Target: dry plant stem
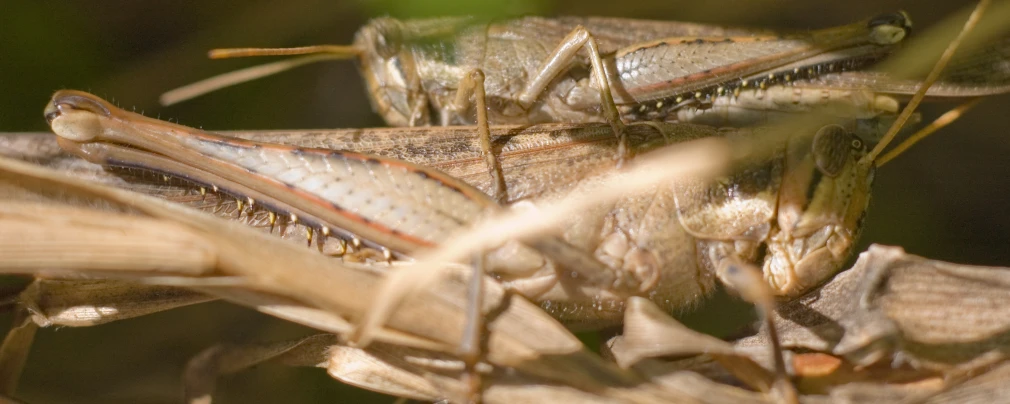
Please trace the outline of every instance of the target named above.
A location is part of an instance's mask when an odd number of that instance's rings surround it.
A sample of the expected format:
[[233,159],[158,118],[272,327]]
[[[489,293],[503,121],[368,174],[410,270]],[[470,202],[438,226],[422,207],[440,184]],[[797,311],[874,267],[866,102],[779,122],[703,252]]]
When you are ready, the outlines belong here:
[[[242,346],[215,346],[207,349],[191,361],[187,374],[197,376],[189,378],[191,397],[208,396],[215,378],[221,374],[237,371],[242,367],[257,364],[275,363],[294,366],[326,366],[332,376],[349,384],[398,396],[427,401],[446,399],[465,402],[468,387],[458,379],[464,368],[455,358],[430,352],[382,343],[378,343],[366,350],[351,348],[336,342],[332,343],[326,355],[322,357],[319,347],[326,344],[327,336],[314,336],[308,338],[277,343]],[[494,369],[490,371],[490,382],[483,397],[487,403],[544,402],[613,402],[616,400],[586,393],[561,385],[528,379],[517,373]],[[713,404],[722,403],[768,403],[759,394],[694,378],[690,383],[669,383],[670,394],[665,397],[666,401]],[[687,338],[707,337],[685,329]],[[692,354],[706,351],[695,347],[682,351]],[[671,321],[668,316],[653,306],[659,316]],[[678,372],[676,376],[687,377],[695,374],[689,372]],[[728,343],[709,337],[727,348]]]
[[[252,291],[237,287],[224,287],[214,284],[214,279],[198,280],[185,279],[167,280],[163,278],[147,278],[147,282],[172,285],[193,289],[245,306],[254,308],[258,311],[281,319],[337,335],[347,335],[355,328],[347,319],[336,314],[308,306],[293,299],[281,297],[276,295]],[[444,351],[449,350],[444,343],[405,332],[385,328],[378,339],[385,343],[435,351]],[[364,272],[369,272],[368,268],[358,268]]]
[[[727,286],[741,295],[743,299],[755,305],[759,317],[764,323],[769,335],[769,353],[773,360],[773,372],[774,380],[766,387],[779,402],[788,403],[798,403],[798,394],[789,379],[785,363],[783,350],[777,334],[773,315],[776,303],[774,293],[762,277],[760,269],[748,264],[736,262],[725,266],[720,271],[720,277]],[[736,365],[735,358],[726,358],[732,360],[726,364],[726,359],[716,358],[729,367]],[[767,386],[764,382],[758,386]]]
[[977,98],[964,103],[940,116],[926,127],[919,130],[914,134],[879,158],[876,164],[878,168],[897,157],[918,142],[931,134],[955,121],[983,100],[982,98]]
[[[56,269],[70,271],[92,268],[103,268],[110,271],[163,271],[176,274],[195,275],[205,273],[214,267],[216,258],[211,249],[202,244],[205,240],[201,235],[194,234],[185,227],[163,221],[101,212],[85,212],[69,207],[0,202],[0,214],[6,231],[0,233],[0,254],[4,259],[0,266],[7,272],[32,273]],[[85,232],[90,236],[85,238],[79,236]],[[80,233],[67,232],[72,228]]]
[[468,401],[473,402],[479,402],[483,391],[482,377],[476,367],[481,359],[483,350],[482,342],[485,331],[484,315],[481,311],[484,302],[485,264],[484,252],[474,254],[471,265],[471,271],[468,282],[468,304],[465,310],[467,320],[464,326],[458,353],[459,357],[463,359],[466,366],[464,377],[464,381],[469,390]]
[[[136,317],[180,307],[215,300],[213,296],[177,287],[154,284],[153,278],[146,278],[141,282],[109,280],[65,280],[36,278],[18,297],[18,303],[32,312],[32,320],[41,327],[59,326],[86,327]],[[66,231],[84,235],[88,234],[86,230],[68,228]],[[67,262],[71,261],[73,257],[68,257]]]
[[[335,345],[330,351],[328,372],[334,377],[349,384],[375,390],[387,391],[397,395],[423,401],[436,401],[447,399],[453,402],[465,402],[469,400],[469,387],[460,381],[463,367],[455,358],[386,344],[378,344],[365,350],[355,349]],[[559,384],[539,382],[506,370],[492,370],[485,390],[481,398],[486,403],[545,402],[584,402],[595,403],[618,402],[636,402],[634,398],[609,398],[584,392]],[[679,389],[671,388],[668,394],[660,398],[661,402],[675,401],[689,403],[700,403],[704,401],[681,393]]]
[[912,115],[919,104],[924,98],[928,90],[937,80],[965,37],[969,34],[980,19],[991,0],[980,0],[957,36],[947,47],[917,91],[909,101],[877,146],[864,158],[864,162],[874,162],[886,146],[890,143]]

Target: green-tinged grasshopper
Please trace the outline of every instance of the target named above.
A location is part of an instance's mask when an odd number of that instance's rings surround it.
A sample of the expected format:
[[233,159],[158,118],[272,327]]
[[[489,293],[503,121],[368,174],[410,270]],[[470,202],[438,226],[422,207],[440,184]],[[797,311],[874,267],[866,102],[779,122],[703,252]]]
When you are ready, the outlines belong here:
[[[517,124],[551,122],[608,122],[619,126],[618,113],[630,119],[664,119],[685,108],[692,111],[707,108],[719,99],[728,100],[743,95],[753,97],[748,91],[809,78],[825,73],[865,67],[889,54],[910,30],[911,23],[903,13],[891,13],[850,25],[808,32],[779,33],[763,30],[729,28],[688,23],[589,17],[540,18],[528,17],[493,22],[457,17],[401,21],[388,18],[375,19],[359,30],[353,45],[276,49],[237,49],[212,51],[214,57],[272,54],[318,53],[322,54],[210,80],[165,94],[163,102],[172,103],[252,76],[322,58],[357,58],[374,108],[390,125],[403,126],[477,124],[469,97],[477,84],[470,77],[471,71],[483,70],[491,124]],[[880,104],[860,105],[875,112],[892,106],[884,99]]]
[[[842,118],[864,118],[896,113],[901,99],[914,93],[918,82],[878,71],[864,70],[893,51],[894,44],[902,40],[911,24],[905,14],[890,14],[852,25],[802,33],[788,33],[677,22],[590,17],[524,18],[489,23],[469,18],[452,18],[400,21],[387,18],[374,20],[359,30],[353,45],[274,49],[240,49],[212,51],[213,58],[248,55],[320,53],[221,76],[164,94],[162,102],[173,103],[220,87],[324,58],[357,57],[375,110],[392,126],[477,124],[466,90],[475,84],[466,75],[477,68],[484,71],[490,123],[595,122],[603,120],[599,87],[587,74],[595,67],[566,34],[581,28],[595,41],[613,98],[623,118],[631,120],[672,120],[716,125],[743,126],[766,122],[776,113],[807,112],[816,107],[827,107]],[[975,97],[1007,92],[1010,73],[1004,62],[1010,58],[1010,38],[1001,38],[983,48],[957,56],[948,71],[928,93],[930,97],[951,98]]]
[[[489,253],[486,269],[511,288],[538,302],[564,322],[583,327],[597,327],[619,321],[625,299],[632,295],[646,296],[668,311],[681,310],[712,292],[716,279],[739,262],[762,262],[765,280],[778,295],[798,295],[836,273],[849,254],[868,202],[873,165],[858,162],[867,150],[863,141],[840,126],[804,127],[791,136],[755,138],[754,130],[725,131],[689,124],[629,127],[629,144],[637,154],[646,155],[667,144],[703,138],[721,139],[754,150],[737,160],[729,174],[714,182],[687,180],[657,185],[646,192],[627,196],[572,217],[558,239],[548,237],[528,242],[552,259],[514,242]],[[45,114],[64,149],[101,164],[153,169],[235,194],[241,202],[279,213],[312,229],[309,234],[349,237],[393,254],[407,256],[438,244],[450,234],[469,225],[494,203],[482,192],[491,186],[482,164],[479,145],[470,128],[329,131],[325,133],[256,133],[256,141],[224,137],[126,112],[89,94],[64,90],[55,95]],[[611,158],[617,140],[607,125],[592,124],[495,129],[493,136],[513,203],[537,203],[570,192],[583,192],[616,164]],[[572,259],[570,249],[584,255]],[[766,148],[758,147],[761,142],[775,142]]]

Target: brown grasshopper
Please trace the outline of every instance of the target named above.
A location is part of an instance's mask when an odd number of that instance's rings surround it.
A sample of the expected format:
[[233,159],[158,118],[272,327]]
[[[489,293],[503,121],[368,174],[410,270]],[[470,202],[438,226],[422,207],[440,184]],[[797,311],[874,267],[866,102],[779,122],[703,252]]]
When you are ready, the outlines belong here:
[[[800,132],[780,138],[756,135],[753,130],[724,131],[688,124],[632,125],[629,139],[637,154],[646,159],[664,145],[708,138],[732,143],[741,153],[727,175],[716,181],[690,178],[653,186],[581,212],[577,219],[568,220],[561,237],[543,236],[504,245],[489,253],[479,266],[508,288],[538,302],[548,313],[576,328],[596,328],[621,321],[626,300],[634,296],[647,297],[667,312],[683,310],[711,293],[717,279],[734,288],[749,286],[745,267],[763,260],[764,281],[772,294],[798,296],[832,277],[845,261],[862,224],[875,165],[863,140],[836,124],[821,126],[813,136]],[[249,205],[267,209],[271,231],[280,210],[292,222],[306,225],[310,245],[316,233],[322,243],[341,236],[380,249],[386,259],[417,254],[438,244],[497,206],[482,190],[431,167],[439,166],[460,177],[483,165],[481,158],[436,161],[445,145],[469,146],[469,155],[481,156],[473,135],[439,139],[441,130],[418,136],[351,131],[344,136],[276,136],[288,144],[228,138],[126,112],[88,93],[58,91],[45,113],[63,149],[103,165],[145,168],[177,176],[236,195]],[[617,144],[607,125],[574,126],[553,133],[539,128],[509,129],[495,140],[505,142],[500,156],[506,181],[526,190],[532,202],[555,199],[562,193],[595,193],[601,172],[613,170],[615,162],[607,156]],[[371,154],[314,147],[323,142],[378,146]],[[464,358],[475,345],[467,335],[460,349]],[[545,170],[536,166],[572,162],[563,170]],[[750,293],[747,300],[760,301],[767,298]],[[570,176],[551,175],[551,171],[570,172]],[[781,359],[775,373],[785,375]]]
[[[658,186],[645,194],[631,195],[584,213],[566,227],[561,238],[548,237],[529,242],[550,259],[518,244],[509,243],[487,255],[487,270],[511,288],[538,302],[563,321],[583,327],[597,327],[619,321],[624,299],[631,295],[647,296],[670,312],[687,307],[712,291],[717,277],[729,279],[735,263],[762,260],[765,279],[777,294],[794,296],[830,278],[847,258],[867,204],[873,165],[859,159],[867,152],[865,143],[841,126],[832,124],[776,140],[769,154],[754,153],[737,161],[734,169],[719,182],[684,181]],[[258,141],[231,139],[129,113],[86,93],[63,91],[56,94],[45,113],[63,148],[97,163],[154,169],[236,194],[245,204],[265,208],[311,228],[309,235],[339,236],[383,251],[385,256],[407,256],[434,245],[476,220],[482,211],[496,205],[482,191],[490,187],[475,138],[460,135],[468,129],[330,132],[325,136],[278,134],[257,135]],[[616,164],[607,156],[616,147],[614,134],[604,125],[496,129],[493,139],[501,145],[500,160],[513,200],[542,200],[586,188]],[[636,154],[644,154],[667,144],[702,138],[731,139],[759,150],[752,130],[727,131],[687,124],[661,124],[658,128],[631,126],[629,141]],[[339,151],[354,144],[356,152]],[[277,215],[268,215],[271,227]]]

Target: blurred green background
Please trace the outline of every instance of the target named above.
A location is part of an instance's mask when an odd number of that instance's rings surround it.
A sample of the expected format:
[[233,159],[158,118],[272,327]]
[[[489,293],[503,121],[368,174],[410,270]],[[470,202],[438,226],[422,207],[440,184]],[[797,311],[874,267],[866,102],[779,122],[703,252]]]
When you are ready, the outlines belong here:
[[[167,109],[156,104],[161,92],[219,73],[254,64],[262,60],[206,60],[206,50],[218,47],[268,47],[350,42],[357,27],[376,16],[412,17],[473,14],[496,16],[527,14],[614,16],[798,29],[834,26],[902,8],[910,13],[917,33],[973,2],[941,0],[908,1],[712,0],[694,2],[678,0],[614,1],[581,0],[452,1],[199,0],[171,0],[68,2],[2,0],[0,5],[0,131],[46,131],[41,110],[53,91],[65,88],[84,90],[162,118],[209,129],[326,128],[380,126],[383,122],[371,111],[353,62],[321,63],[217,92]],[[990,99],[961,120],[878,172],[872,206],[859,252],[870,243],[899,245],[914,254],[961,263],[1010,266],[1010,142],[1007,132],[1008,96]],[[271,341],[307,335],[312,331],[226,304],[210,303],[93,328],[40,330],[18,396],[30,403],[178,402],[181,397],[180,375],[187,358],[215,342]],[[264,367],[222,379],[215,402],[342,402],[372,400],[391,402],[393,398],[358,392],[329,379],[322,370]],[[751,315],[745,305],[716,304],[688,317],[691,322],[712,330],[731,330]],[[950,105],[926,105],[926,120]],[[9,316],[0,316],[0,325],[9,322]]]

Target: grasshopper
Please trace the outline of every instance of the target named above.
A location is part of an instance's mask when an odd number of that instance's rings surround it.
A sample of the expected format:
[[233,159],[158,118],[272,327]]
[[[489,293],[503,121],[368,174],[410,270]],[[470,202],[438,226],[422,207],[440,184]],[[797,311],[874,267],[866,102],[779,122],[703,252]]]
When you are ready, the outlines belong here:
[[[745,129],[724,131],[702,125],[670,124],[632,125],[628,143],[644,158],[663,146],[700,139],[722,139],[744,151],[726,176],[713,181],[692,178],[651,186],[645,191],[617,197],[615,202],[596,206],[567,221],[560,237],[546,235],[496,248],[473,265],[499,280],[503,286],[539,303],[550,314],[573,328],[597,328],[620,323],[629,298],[642,295],[668,312],[681,311],[709,295],[718,280],[734,289],[743,289],[747,299],[767,305],[765,293],[795,297],[821,284],[843,267],[862,225],[875,166],[865,142],[841,125],[829,124],[777,138]],[[385,259],[417,255],[477,222],[482,211],[497,209],[497,204],[477,186],[491,182],[481,171],[480,147],[474,136],[442,137],[442,130],[406,130],[398,135],[353,131],[325,136],[273,134],[286,144],[225,137],[123,111],[90,94],[72,91],[57,92],[44,112],[62,148],[98,164],[150,169],[216,188],[269,212],[271,231],[279,212],[308,227],[309,244],[316,233],[326,238],[351,237],[352,243],[380,248]],[[500,154],[505,181],[525,189],[528,200],[514,200],[515,205],[548,200],[570,193],[594,193],[602,172],[613,171],[617,162],[608,157],[618,143],[608,125],[574,125],[554,132],[540,128],[507,128],[493,139],[505,143]],[[479,350],[479,319],[470,314],[460,351],[471,377],[477,375],[473,347]],[[756,293],[746,290],[752,282],[746,274],[750,265],[760,265],[766,285]],[[785,364],[778,354],[776,394],[795,395],[785,378]],[[446,144],[477,158],[438,160]],[[358,144],[358,151],[319,148],[319,143]],[[469,170],[485,181],[463,182]],[[413,136],[416,131],[429,131],[425,136]],[[428,165],[445,167],[445,173]]]
[[[617,105],[638,115],[653,107],[666,115],[684,106],[710,103],[713,98],[826,73],[863,67],[883,58],[907,33],[912,25],[905,13],[891,13],[853,24],[808,32],[786,33],[685,23],[590,17],[564,17],[555,19],[528,17],[490,22],[464,16],[401,21],[390,18],[375,19],[358,31],[354,44],[310,46],[286,49],[218,49],[210,54],[214,58],[259,55],[323,54],[332,58],[358,58],[375,109],[389,124],[399,126],[475,124],[469,96],[475,85],[468,76],[477,69],[485,72],[491,123],[531,123],[555,121],[587,122],[616,119]],[[221,80],[213,80],[165,94],[162,102],[173,103],[208,90]],[[587,56],[579,54],[585,46]]]
[[[611,109],[599,87],[606,86],[622,116],[630,120],[671,120],[717,125],[746,126],[768,120],[764,115],[774,111],[805,112],[822,104],[836,108],[835,113],[847,118],[868,118],[884,113],[897,113],[898,101],[893,96],[911,96],[918,82],[864,69],[887,56],[906,36],[912,24],[905,13],[892,13],[842,27],[799,33],[785,33],[677,22],[591,17],[525,18],[492,22],[460,17],[420,20],[375,19],[360,29],[352,46],[327,45],[272,49],[218,49],[210,52],[212,58],[264,55],[313,54],[306,57],[229,73],[165,93],[161,102],[169,105],[219,88],[321,59],[357,58],[374,109],[392,126],[405,126],[478,124],[466,92],[476,85],[468,74],[479,69],[486,75],[486,94],[490,123],[599,122]],[[998,65],[1006,58],[1010,42],[1004,39],[984,49],[958,58],[945,77],[928,94],[941,97],[978,97],[1007,91],[1007,71]],[[579,54],[580,41],[602,53]],[[608,78],[598,84],[585,75],[590,74]]]
[[[632,295],[646,296],[668,311],[682,310],[712,292],[717,278],[729,279],[736,262],[761,262],[765,280],[778,295],[795,296],[824,281],[838,270],[850,252],[867,205],[873,165],[858,162],[868,152],[864,141],[834,123],[778,141],[771,153],[746,156],[721,181],[663,184],[646,193],[619,198],[617,202],[585,212],[563,229],[561,239],[532,241],[533,250],[512,242],[488,254],[486,269],[507,286],[536,301],[561,320],[577,327],[599,327],[620,321],[624,299]],[[480,169],[479,144],[460,134],[474,129],[330,132],[327,136],[268,134],[255,141],[229,138],[129,113],[87,93],[60,91],[46,109],[46,116],[65,149],[97,163],[154,169],[233,193],[247,204],[278,212],[313,229],[309,234],[346,237],[383,251],[386,257],[407,256],[434,245],[478,218],[480,212],[495,205],[484,192],[491,182]],[[606,157],[616,146],[616,138],[606,125],[578,125],[496,129],[494,139],[501,144],[500,160],[514,203],[547,199],[589,187],[601,174],[614,169],[615,161]],[[731,139],[754,147],[754,130],[725,131],[690,124],[660,124],[659,128],[633,126],[629,139],[636,154],[645,154],[667,144],[702,138]],[[574,260],[567,255],[573,249],[585,255]],[[449,148],[457,151],[451,157],[441,152]],[[338,150],[353,144],[355,152]],[[284,144],[261,142],[264,138]],[[548,251],[547,260],[537,252]]]
[[[851,25],[800,33],[779,33],[682,23],[591,17],[587,18],[565,17],[554,19],[528,17],[492,22],[460,17],[400,21],[389,18],[375,19],[359,30],[352,46],[321,46],[286,49],[221,49],[210,52],[216,58],[253,55],[318,53],[334,58],[357,58],[374,108],[392,126],[453,125],[476,124],[469,97],[475,85],[469,74],[476,69],[484,72],[490,123],[513,124],[552,122],[615,122],[618,105],[630,119],[660,119],[684,107],[703,107],[719,97],[740,95],[741,90],[766,87],[832,72],[863,67],[887,55],[907,34],[912,24],[904,13],[890,13]],[[173,103],[208,90],[220,81],[232,81],[228,75],[163,95],[163,103]]]

